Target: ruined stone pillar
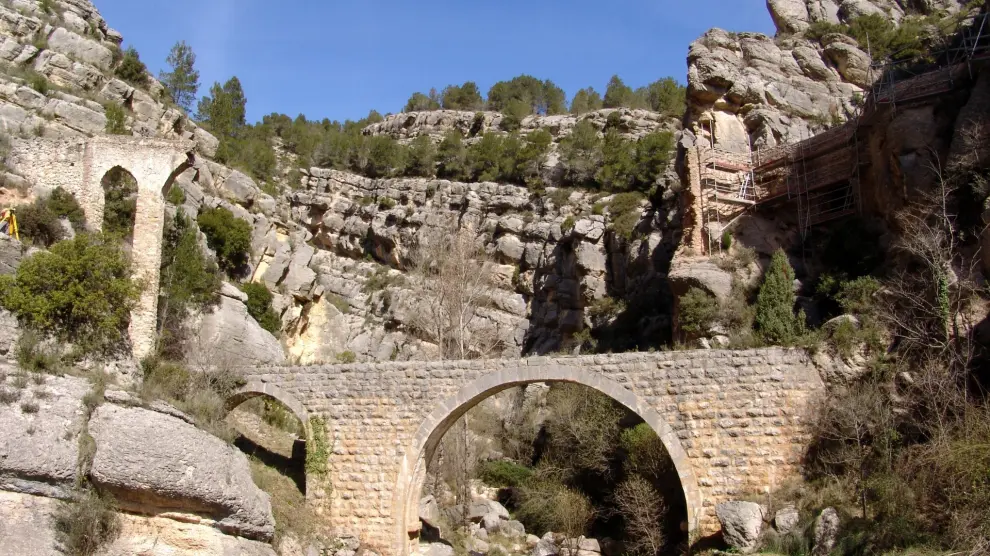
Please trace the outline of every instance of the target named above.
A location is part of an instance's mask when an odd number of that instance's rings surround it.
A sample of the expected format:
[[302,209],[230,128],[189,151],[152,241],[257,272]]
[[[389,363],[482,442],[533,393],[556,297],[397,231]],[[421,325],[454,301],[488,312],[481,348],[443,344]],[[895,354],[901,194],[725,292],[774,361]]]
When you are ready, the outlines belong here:
[[129,332],[133,356],[140,361],[152,352],[155,344],[163,229],[164,225],[164,200],[156,188],[139,186],[133,239],[132,258],[132,270],[133,276],[141,286],[140,298],[131,313]]

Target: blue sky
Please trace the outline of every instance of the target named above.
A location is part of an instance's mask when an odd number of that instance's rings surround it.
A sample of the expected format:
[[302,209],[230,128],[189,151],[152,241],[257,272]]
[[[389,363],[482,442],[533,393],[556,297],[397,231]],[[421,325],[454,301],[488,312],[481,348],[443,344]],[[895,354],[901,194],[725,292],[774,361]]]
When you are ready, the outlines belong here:
[[312,119],[359,119],[375,108],[383,113],[400,111],[411,93],[473,79],[485,93],[494,82],[525,73],[556,82],[570,97],[581,87],[593,86],[602,93],[609,78],[616,73],[634,88],[668,75],[685,82],[687,46],[711,26],[736,31],[775,32],[763,0],[487,0],[189,0],[93,0],[110,25],[125,35],[125,45],[134,45],[151,71],[157,75],[173,43],[184,39],[195,49],[203,94],[213,82],[239,76],[247,96],[250,122],[272,112],[303,114]]

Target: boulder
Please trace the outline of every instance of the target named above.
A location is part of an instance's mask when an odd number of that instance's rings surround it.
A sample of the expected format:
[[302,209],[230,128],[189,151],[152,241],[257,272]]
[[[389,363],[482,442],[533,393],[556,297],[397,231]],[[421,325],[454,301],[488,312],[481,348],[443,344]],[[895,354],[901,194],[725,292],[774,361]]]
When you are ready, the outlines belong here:
[[441,516],[439,507],[434,496],[430,495],[420,498],[419,505],[419,516],[420,520],[429,525],[435,527],[437,527]]
[[816,519],[814,527],[814,542],[812,552],[812,556],[826,556],[830,554],[835,545],[839,531],[840,521],[837,511],[830,507],[823,510]]
[[825,54],[835,65],[839,73],[845,80],[858,86],[865,88],[870,86],[869,78],[870,62],[869,56],[858,48],[844,42],[835,41],[828,45],[825,49]]
[[501,519],[495,512],[489,512],[482,517],[481,524],[484,529],[490,533],[498,533],[501,529]]
[[123,509],[132,506],[146,511],[149,506],[166,511],[181,511],[206,515],[216,520],[219,529],[251,539],[270,540],[275,532],[269,496],[254,485],[246,456],[223,441],[177,418],[141,408],[103,404],[95,410],[89,424],[89,431],[97,446],[90,473],[91,480],[98,486],[112,492]]
[[454,548],[448,544],[438,543],[431,543],[426,545],[420,545],[418,552],[423,556],[454,556]]
[[793,530],[798,525],[800,518],[797,508],[793,506],[787,506],[777,511],[774,517],[774,526],[779,533],[785,534]]
[[5,234],[0,233],[0,275],[9,274],[14,274],[24,255],[24,244]]
[[778,32],[787,33],[794,33],[801,32],[808,29],[809,25],[809,12],[805,0],[767,0],[767,6]]
[[500,531],[505,535],[511,537],[527,537],[525,527],[521,522],[515,520],[503,520],[500,525]]
[[269,332],[261,327],[248,313],[245,304],[239,298],[222,295],[218,306],[199,317],[197,326],[192,327],[195,332],[193,337],[197,339],[192,348],[193,357],[209,364],[278,364],[285,361],[285,354],[278,340]]
[[92,65],[102,70],[109,70],[113,61],[113,55],[110,50],[96,41],[83,37],[64,28],[59,27],[48,38],[48,48],[54,51]]
[[251,203],[260,190],[255,182],[251,178],[239,171],[234,170],[222,184],[221,190],[225,198],[242,205],[247,205]]
[[[270,544],[225,534],[210,526],[197,523],[190,523],[161,517],[120,514],[121,530],[119,537],[99,552],[100,556],[131,556],[139,554],[145,556],[191,556],[195,554],[214,555],[262,556],[277,556]],[[313,553],[299,552],[303,555]]]
[[544,538],[539,540],[529,556],[557,556],[560,552],[556,545],[550,539]]
[[762,528],[764,511],[761,505],[752,502],[736,501],[731,501],[716,505],[716,515],[721,525],[724,540],[731,547],[742,553],[752,553],[757,547]]
[[[14,376],[7,376],[0,384],[3,392],[19,396],[15,403],[0,404],[0,428],[3,432],[3,440],[0,444],[0,490],[58,498],[68,498],[74,486],[79,460],[78,437],[83,428],[84,409],[82,399],[91,388],[87,380],[71,377],[47,377],[44,384],[19,388],[13,384]],[[20,406],[24,403],[36,403],[39,408],[36,413],[24,413]]]
[[721,269],[713,262],[707,259],[698,259],[676,258],[672,263],[668,278],[675,293],[680,294],[692,287],[697,287],[717,297],[720,301],[727,299],[731,292],[732,282],[732,274]]

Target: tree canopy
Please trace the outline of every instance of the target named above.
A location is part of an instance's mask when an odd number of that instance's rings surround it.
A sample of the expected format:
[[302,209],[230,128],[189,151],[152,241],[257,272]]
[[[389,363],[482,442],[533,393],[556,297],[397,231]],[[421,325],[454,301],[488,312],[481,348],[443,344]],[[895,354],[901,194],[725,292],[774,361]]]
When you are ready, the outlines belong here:
[[166,60],[172,71],[161,71],[158,78],[175,103],[188,112],[192,111],[192,106],[199,88],[199,71],[195,69],[196,56],[191,47],[184,41],[180,41],[173,46]]

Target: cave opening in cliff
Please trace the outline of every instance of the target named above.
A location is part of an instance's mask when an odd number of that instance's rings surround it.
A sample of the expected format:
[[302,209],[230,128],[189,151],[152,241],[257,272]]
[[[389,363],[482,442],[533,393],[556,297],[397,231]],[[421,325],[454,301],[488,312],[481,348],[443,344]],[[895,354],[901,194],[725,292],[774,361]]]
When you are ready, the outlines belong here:
[[261,395],[247,400],[231,408],[225,421],[237,432],[233,444],[249,457],[254,476],[264,475],[268,481],[275,482],[281,490],[294,489],[304,496],[306,491],[305,463],[306,457],[305,429],[302,422],[291,409],[273,397]]
[[518,385],[487,397],[450,424],[427,461],[425,479],[419,496],[420,542],[443,542],[465,551],[487,552],[499,546],[507,553],[531,552],[536,542],[553,543],[557,549],[582,556],[632,554],[647,556],[685,551],[687,546],[688,514],[682,482],[664,443],[643,417],[597,389],[575,383],[555,382]]

